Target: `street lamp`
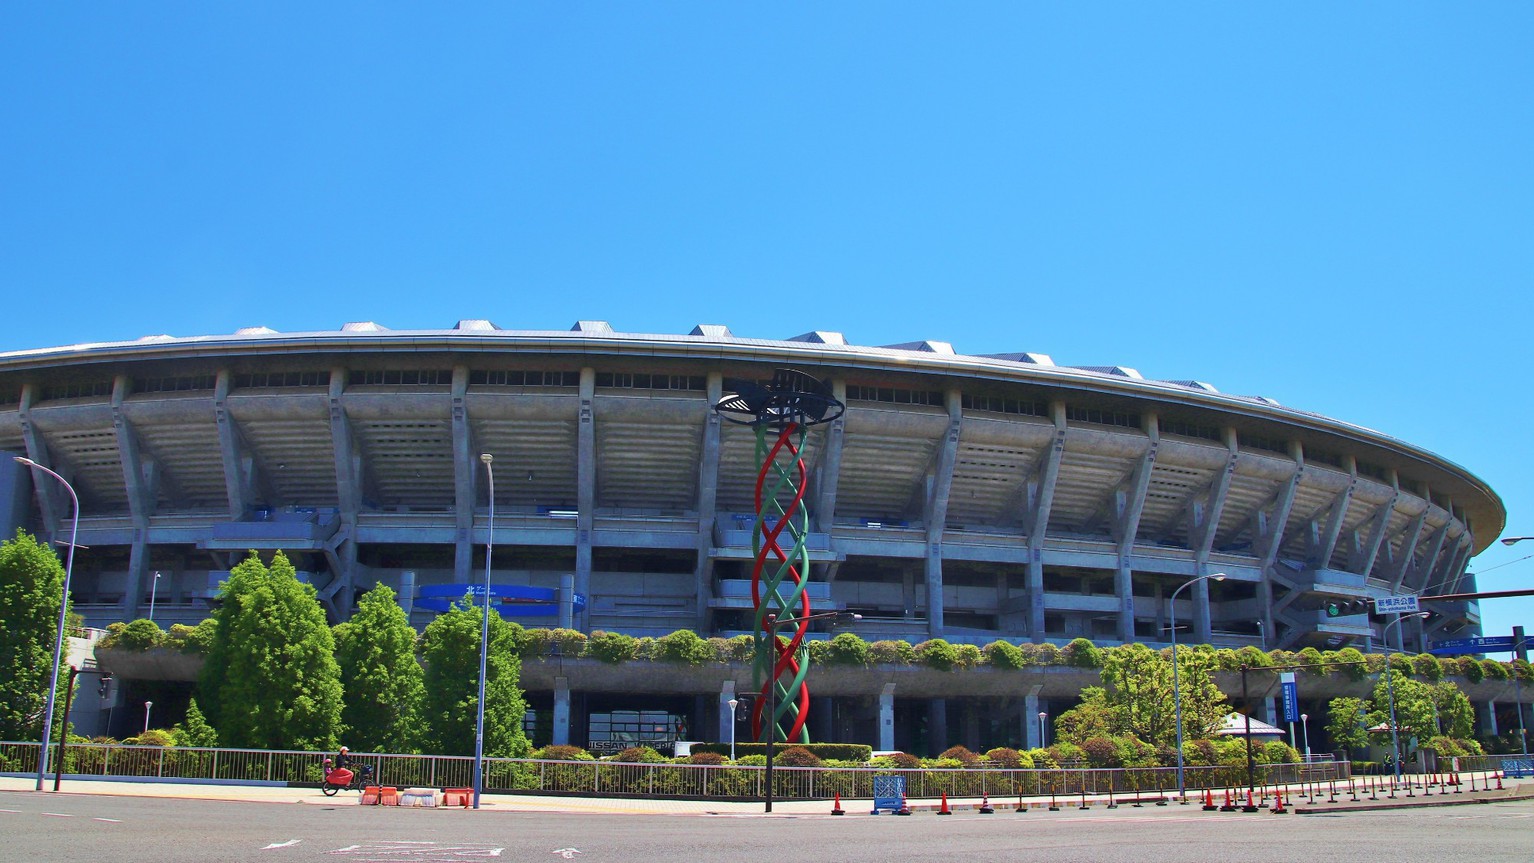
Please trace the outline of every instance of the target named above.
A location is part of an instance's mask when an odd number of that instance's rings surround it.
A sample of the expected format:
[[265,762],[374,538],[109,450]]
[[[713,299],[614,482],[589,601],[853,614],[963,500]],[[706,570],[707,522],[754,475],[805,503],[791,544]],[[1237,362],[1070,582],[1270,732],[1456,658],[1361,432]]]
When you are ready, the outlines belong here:
[[1510,546],[1525,540],[1534,540],[1534,536],[1519,536],[1517,537],[1509,537],[1501,539],[1501,543],[1505,545]]
[[485,466],[487,475],[489,508],[487,531],[484,592],[482,597],[483,611],[479,664],[478,695],[476,716],[473,788],[473,809],[479,809],[483,781],[482,772],[489,620],[491,587],[490,583],[493,548],[494,514],[494,497],[493,456],[489,452],[480,454],[480,459]]
[[777,631],[779,627],[797,625],[820,619],[840,619],[861,620],[860,614],[843,611],[834,611],[814,614],[802,617],[780,617],[771,613],[765,615],[764,623],[767,634],[773,642],[774,661],[771,666],[771,673],[767,688],[766,714],[767,722],[765,782],[765,813],[771,813],[773,804],[773,781],[772,777],[775,739],[779,729],[776,718],[776,691],[778,687],[775,674],[777,668],[775,659]]
[[736,758],[735,744],[737,716],[736,712],[739,702],[737,698],[730,698],[727,703],[730,709],[730,759],[733,764]]
[[1308,740],[1308,713],[1302,713],[1300,717],[1302,721],[1302,730],[1304,746],[1304,753],[1306,761],[1309,762],[1311,758],[1311,751]]
[[1040,748],[1047,748],[1047,726],[1046,722],[1047,718],[1047,712],[1042,711],[1038,713],[1039,728]]
[[1387,693],[1389,701],[1392,744],[1392,757],[1394,764],[1394,783],[1399,784],[1401,776],[1401,753],[1399,744],[1395,705],[1393,694],[1393,676],[1390,661],[1390,647],[1388,639],[1388,633],[1391,627],[1399,625],[1402,621],[1413,618],[1423,619],[1429,616],[1428,611],[1399,615],[1395,620],[1388,622],[1382,631],[1382,640],[1384,641],[1386,662],[1384,672],[1387,684]]
[[146,700],[144,706],[145,713],[143,734],[149,730],[151,710],[153,703],[152,701]]
[[1183,728],[1181,714],[1177,648],[1176,600],[1179,593],[1198,582],[1211,579],[1217,581],[1223,581],[1227,575],[1222,572],[1197,577],[1186,582],[1174,590],[1169,601],[1171,628],[1175,726],[1176,732],[1176,779],[1179,798],[1185,798],[1183,742]]
[[22,465],[49,475],[62,484],[69,493],[73,503],[73,516],[69,549],[66,560],[64,583],[62,589],[50,685],[46,699],[45,713],[35,790],[42,791],[48,764],[48,752],[51,741],[51,735],[67,614],[72,568],[77,539],[80,510],[78,498],[74,489],[61,475],[25,457],[15,456],[15,461]]
[[158,582],[161,577],[161,573],[157,571],[153,572],[154,578],[152,582],[151,599],[149,610],[148,619],[151,623],[153,621]]

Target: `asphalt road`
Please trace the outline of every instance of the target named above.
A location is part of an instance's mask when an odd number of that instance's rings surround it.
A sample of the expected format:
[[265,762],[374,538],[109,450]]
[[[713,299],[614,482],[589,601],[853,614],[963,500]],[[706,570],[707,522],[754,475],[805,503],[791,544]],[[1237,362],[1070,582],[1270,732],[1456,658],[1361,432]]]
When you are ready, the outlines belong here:
[[349,801],[332,806],[0,792],[0,859],[23,861],[258,861],[262,863],[337,863],[499,860],[659,861],[663,863],[713,863],[719,861],[1050,861],[1054,863],[1204,863],[1208,861],[1307,863],[1390,861],[1397,863],[1529,861],[1534,858],[1534,801],[1323,815],[1205,813],[1189,809],[1133,809],[1016,813],[896,816],[828,816],[594,815],[359,807]]

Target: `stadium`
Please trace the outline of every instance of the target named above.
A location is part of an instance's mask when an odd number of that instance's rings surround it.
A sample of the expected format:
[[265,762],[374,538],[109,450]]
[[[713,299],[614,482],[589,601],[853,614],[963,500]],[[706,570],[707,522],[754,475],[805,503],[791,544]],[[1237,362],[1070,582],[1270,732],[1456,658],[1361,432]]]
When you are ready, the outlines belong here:
[[[347,619],[359,594],[380,582],[395,589],[418,629],[483,576],[492,502],[481,453],[494,454],[492,588],[503,614],[524,624],[658,636],[680,629],[727,637],[750,630],[754,455],[752,431],[723,421],[713,409],[733,379],[762,380],[787,367],[827,380],[846,413],[811,431],[805,450],[814,608],[856,611],[862,619],[839,627],[868,639],[1036,642],[1167,643],[1173,590],[1209,574],[1176,598],[1183,642],[1274,649],[1377,647],[1386,622],[1348,600],[1474,591],[1466,563],[1501,533],[1506,512],[1497,494],[1464,467],[1383,433],[1194,380],[1149,380],[1130,367],[1066,366],[1030,352],[968,357],[941,340],[871,347],[823,330],[781,340],[736,337],[725,326],[701,325],[685,335],[619,333],[602,321],[581,321],[568,331],[504,330],[485,320],[462,320],[449,330],[392,330],[364,321],[331,332],[281,333],[260,327],[214,337],[166,337],[0,353],[0,450],[57,471],[77,490],[81,512],[72,597],[91,627],[153,614],[160,624],[199,622],[230,567],[250,549],[286,551],[336,621]],[[728,727],[717,712],[738,684],[681,672],[647,675],[562,663],[526,669],[530,702],[552,717],[554,737],[599,742],[624,723]],[[818,739],[856,736],[892,745],[891,719],[925,717],[928,725],[1022,722],[1072,692],[1066,680],[1021,694],[917,675],[902,681],[829,678],[811,721]],[[56,539],[71,526],[72,506],[64,487],[7,458],[0,462],[0,529],[26,528]],[[1418,653],[1429,641],[1480,634],[1475,602],[1433,602],[1433,618],[1399,624],[1400,649]],[[1005,696],[1007,717],[992,720],[980,700]],[[956,714],[943,701],[975,701]]]

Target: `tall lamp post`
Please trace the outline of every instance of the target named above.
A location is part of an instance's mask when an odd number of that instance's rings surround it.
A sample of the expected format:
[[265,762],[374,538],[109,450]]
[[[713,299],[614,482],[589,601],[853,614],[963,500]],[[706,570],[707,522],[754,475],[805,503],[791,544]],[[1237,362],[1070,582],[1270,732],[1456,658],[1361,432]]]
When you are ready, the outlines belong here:
[[1300,717],[1301,718],[1305,760],[1309,762],[1311,758],[1311,750],[1308,739],[1308,713],[1302,713]]
[[1223,581],[1227,575],[1222,572],[1197,577],[1186,582],[1174,590],[1169,601],[1171,632],[1175,722],[1176,736],[1176,773],[1177,789],[1179,798],[1185,798],[1183,742],[1183,728],[1180,701],[1180,692],[1178,670],[1178,651],[1176,613],[1176,600],[1179,593],[1196,583],[1207,580]]
[[736,710],[740,701],[735,698],[730,698],[727,703],[730,709],[730,759],[733,764],[736,758],[736,752],[735,748],[737,716]]
[[153,572],[153,577],[151,592],[151,599],[149,607],[148,620],[153,622],[158,582],[161,577],[161,573],[157,571]]
[[479,809],[483,780],[482,769],[488,645],[488,633],[490,617],[491,573],[494,527],[494,498],[493,455],[487,452],[479,456],[486,469],[488,486],[489,511],[488,515],[484,589],[482,598],[483,610],[479,666],[478,692],[475,733],[475,748],[473,768],[473,809]]
[[[1521,685],[1516,663],[1523,651],[1525,644],[1523,627],[1514,627],[1515,642],[1513,646],[1513,654],[1514,666],[1512,674],[1515,692],[1515,708],[1518,718],[1521,754],[1526,760],[1529,755],[1524,715],[1525,709],[1521,700]],[[1527,540],[1534,540],[1534,536],[1503,537],[1501,543],[1508,546]]]
[[1041,711],[1038,715],[1040,743],[1040,748],[1047,748],[1047,712]]
[[73,504],[73,515],[69,548],[66,559],[65,576],[62,589],[50,684],[46,699],[46,704],[35,790],[44,791],[44,779],[47,769],[60,666],[62,661],[62,648],[66,624],[72,566],[75,552],[80,512],[78,497],[72,485],[56,472],[35,462],[29,458],[17,456],[14,460],[24,466],[47,474],[62,484],[69,493]]
[[153,702],[147,699],[144,704],[144,726],[143,733],[148,733],[150,722],[151,710]]
[[[767,688],[766,715],[767,721],[765,783],[766,787],[764,813],[771,813],[773,805],[773,765],[775,740],[779,730],[776,714],[776,698],[777,682],[773,679]],[[822,619],[840,619],[861,620],[861,615],[844,611],[834,611],[814,614],[801,617],[783,617],[770,613],[764,617],[765,629],[771,638],[777,638],[777,632],[780,627],[797,626],[802,623]]]
[[1391,650],[1388,639],[1389,630],[1408,619],[1422,619],[1429,616],[1429,612],[1418,612],[1399,615],[1395,620],[1388,622],[1382,631],[1382,639],[1384,643],[1386,661],[1383,673],[1386,679],[1390,713],[1390,726],[1392,742],[1392,759],[1394,763],[1394,783],[1399,784],[1401,776],[1401,753],[1399,745],[1395,704],[1393,696],[1393,676],[1390,661]]

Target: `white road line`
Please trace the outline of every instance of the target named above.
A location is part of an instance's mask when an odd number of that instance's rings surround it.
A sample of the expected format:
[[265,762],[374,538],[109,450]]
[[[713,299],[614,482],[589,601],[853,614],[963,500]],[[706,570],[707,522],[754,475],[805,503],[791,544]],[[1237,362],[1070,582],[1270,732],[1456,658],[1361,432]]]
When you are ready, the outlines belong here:
[[7,809],[0,809],[0,813],[6,813],[19,814],[21,810]]
[[122,823],[122,821],[118,819],[96,817],[91,820],[100,822],[113,823]]
[[299,839],[293,839],[280,843],[273,843],[263,847],[261,850],[267,850],[290,847],[298,844],[303,840]]
[[48,817],[58,817],[63,818],[74,817],[74,815],[72,814],[43,812],[42,815]]

